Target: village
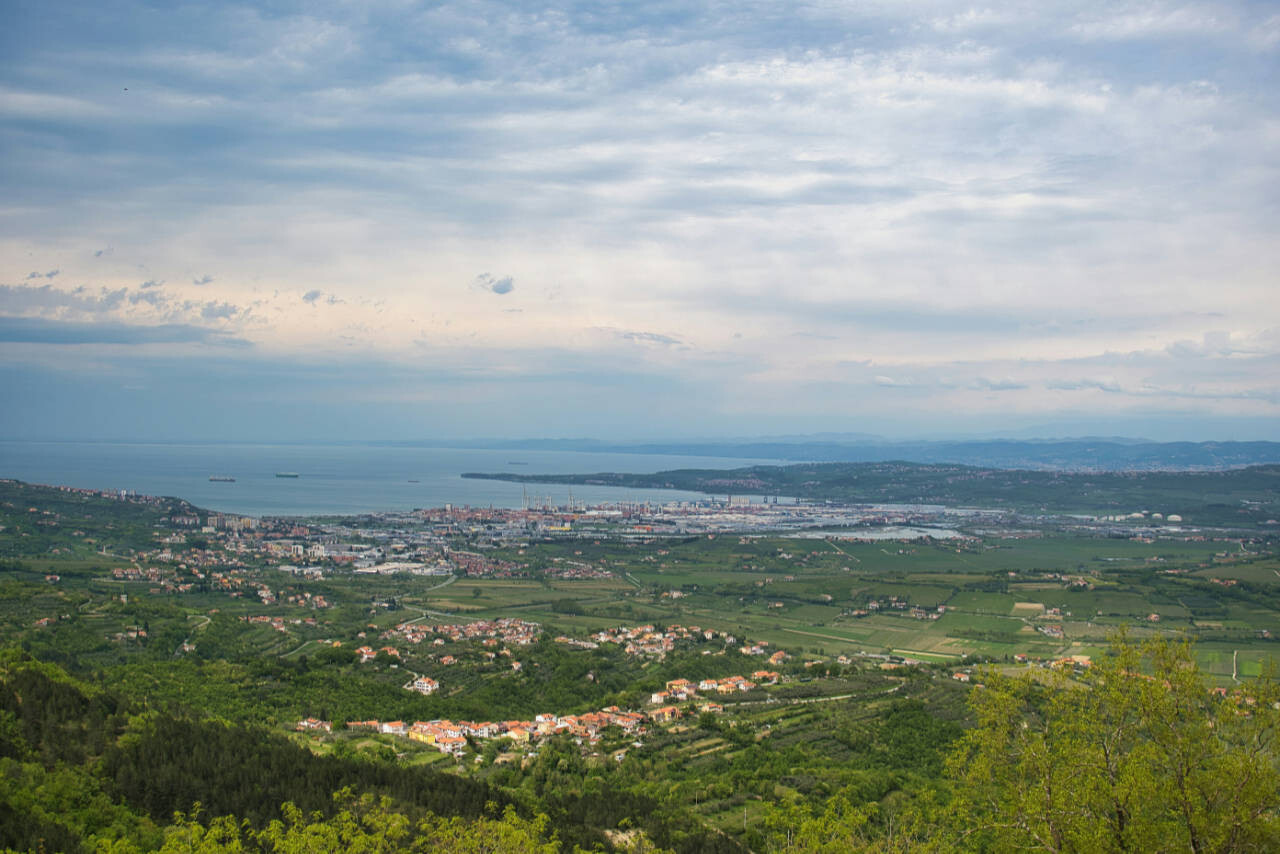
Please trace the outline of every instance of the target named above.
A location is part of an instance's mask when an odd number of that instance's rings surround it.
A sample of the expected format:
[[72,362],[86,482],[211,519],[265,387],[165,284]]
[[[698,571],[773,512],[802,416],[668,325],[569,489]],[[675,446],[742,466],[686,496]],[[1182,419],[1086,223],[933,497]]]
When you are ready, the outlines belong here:
[[[702,698],[703,693],[721,696],[748,692],[764,684],[777,684],[782,677],[776,672],[760,670],[752,674],[752,680],[739,675],[697,681],[681,678],[669,680],[664,690],[651,694],[650,704],[655,707],[643,712],[608,706],[597,711],[574,715],[537,714],[532,720],[511,720],[496,722],[437,720],[416,722],[365,720],[345,722],[345,729],[354,732],[368,732],[401,737],[434,747],[442,753],[461,758],[473,740],[508,739],[512,746],[535,745],[540,739],[566,733],[582,745],[599,743],[607,727],[616,727],[624,735],[637,738],[646,734],[646,724],[669,724],[684,716],[690,709],[674,704],[678,702],[690,703],[698,713],[723,714],[724,705]],[[333,722],[307,717],[294,727],[299,732],[333,732]],[[439,688],[433,679],[424,682],[433,686],[428,693]]]
[[[741,675],[700,679],[676,678],[667,680],[663,689],[650,693],[646,710],[625,710],[613,705],[582,714],[560,715],[545,712],[527,720],[484,721],[480,722],[442,719],[409,723],[401,720],[348,720],[340,729],[407,738],[458,758],[481,741],[506,738],[512,746],[532,745],[549,736],[565,733],[584,745],[597,744],[608,727],[617,727],[620,734],[639,739],[650,725],[671,723],[690,713],[723,714],[725,707],[718,699],[750,692],[767,685],[776,685],[784,678],[776,670],[756,669],[749,678]],[[543,627],[538,623],[509,617],[460,623],[419,624],[410,620],[382,633],[381,639],[436,646],[475,642],[488,649],[482,653],[489,661],[503,654],[511,659],[510,668],[517,673],[523,668],[507,646],[528,646],[539,641]],[[589,640],[559,636],[553,642],[576,648],[593,650],[603,644],[622,645],[628,655],[662,657],[674,650],[677,641],[701,643],[717,640],[724,644],[720,651],[736,650],[744,655],[763,656],[774,665],[790,659],[788,652],[770,649],[767,642],[740,644],[734,636],[695,626],[671,625],[664,630],[648,625],[614,627],[594,633]],[[395,668],[404,658],[399,648],[390,644],[377,648],[366,644],[354,649],[360,663],[371,663],[381,656]],[[428,696],[441,690],[441,681],[415,672],[402,687],[408,691]],[[334,722],[308,717],[297,724],[296,731],[332,733]],[[464,651],[456,650],[452,654],[426,656],[443,667],[457,663]]]

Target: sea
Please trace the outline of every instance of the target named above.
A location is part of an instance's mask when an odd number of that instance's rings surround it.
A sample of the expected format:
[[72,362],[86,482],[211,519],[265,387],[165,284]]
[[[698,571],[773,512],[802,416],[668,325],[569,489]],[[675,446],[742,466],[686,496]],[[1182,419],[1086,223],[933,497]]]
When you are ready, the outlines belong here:
[[[568,505],[569,500],[586,505],[706,500],[707,494],[684,491],[521,483],[461,478],[463,472],[526,474],[576,474],[600,472],[648,473],[679,468],[727,469],[778,461],[715,457],[551,451],[521,451],[388,446],[369,444],[274,444],[71,442],[0,440],[0,477],[35,483],[181,497],[201,508],[256,517],[338,515],[452,506],[519,508],[528,500],[532,504]],[[210,476],[235,480],[211,481]],[[298,477],[276,477],[285,472]]]

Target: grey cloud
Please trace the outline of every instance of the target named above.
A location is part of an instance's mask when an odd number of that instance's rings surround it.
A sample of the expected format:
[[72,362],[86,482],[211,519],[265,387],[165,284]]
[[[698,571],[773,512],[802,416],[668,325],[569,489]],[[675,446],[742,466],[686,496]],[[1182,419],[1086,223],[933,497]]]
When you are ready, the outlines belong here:
[[900,388],[905,387],[909,387],[913,385],[911,379],[898,379],[884,375],[878,375],[873,378],[875,384],[886,387]]
[[662,345],[662,346],[687,348],[685,342],[672,336],[653,332],[626,330],[609,327],[595,327],[594,331],[606,333],[619,339],[636,343]]
[[95,258],[99,258],[113,254],[114,250],[110,247],[106,247],[106,248],[95,250],[93,254]]
[[[1017,314],[1005,309],[978,307],[951,309],[926,304],[860,299],[856,298],[839,301],[823,301],[805,300],[766,294],[738,295],[733,305],[735,311],[772,317],[789,316],[808,322],[817,321],[878,329],[945,334],[954,333],[978,335],[1011,334],[1034,330],[1044,322],[1029,314]],[[689,298],[697,305],[709,305],[716,297],[705,294],[691,294]]]
[[193,285],[202,286],[212,283],[215,279],[211,276],[207,274],[192,280]]
[[139,291],[131,293],[128,298],[130,304],[135,305],[141,303],[145,303],[157,308],[170,305],[170,300],[165,295],[158,291],[150,290],[152,291]]
[[109,310],[119,307],[126,300],[128,293],[128,289],[123,287],[118,289],[110,291],[104,291],[101,300],[102,308]]
[[658,344],[668,346],[679,346],[685,343],[674,337],[662,334],[649,332],[640,332],[628,331],[619,333],[619,337],[624,339],[641,343],[645,343]]
[[143,289],[153,288],[162,286],[164,284],[163,280],[153,280],[144,281],[139,287]]
[[487,272],[478,275],[473,281],[473,285],[482,289],[498,295],[504,295],[513,291],[515,287],[513,277],[508,276],[497,278]]
[[311,305],[315,305],[322,301],[326,304],[331,305],[343,304],[345,301],[331,294],[326,294],[322,291],[318,289],[314,289],[305,293],[302,297],[303,301]]
[[1080,390],[1098,390],[1110,393],[1122,393],[1124,390],[1118,382],[1113,379],[1105,378],[1087,378],[1083,379],[1058,379],[1047,381],[1046,387],[1053,390],[1075,391]]
[[249,346],[249,342],[220,332],[188,324],[167,324],[148,326],[119,323],[75,323],[28,317],[0,316],[0,342],[56,344],[61,345],[100,344],[140,345],[162,343],[197,343],[230,346]]
[[245,311],[241,307],[227,302],[186,300],[177,303],[159,287],[159,283],[152,283],[149,288],[131,290],[125,287],[109,290],[103,287],[95,290],[82,286],[67,291],[45,284],[38,287],[0,285],[0,304],[7,313],[46,316],[56,315],[64,322],[70,317],[99,322],[110,328],[112,321],[101,319],[121,309],[145,305],[157,310],[162,318],[180,326],[191,319],[219,320],[245,316]]
[[1221,331],[1206,332],[1200,341],[1186,340],[1176,341],[1166,347],[1167,354],[1180,358],[1192,358],[1223,357],[1246,354],[1255,355],[1267,352],[1265,334],[1253,342],[1235,340],[1230,333]]
[[239,307],[225,302],[221,303],[211,301],[206,303],[201,310],[201,317],[208,319],[225,319],[233,317],[239,312]]
[[56,269],[45,273],[42,273],[34,271],[29,273],[25,278],[26,281],[37,279],[52,279],[56,277],[60,274],[60,270]]
[[1008,378],[1002,379],[993,379],[985,377],[979,377],[972,381],[971,386],[976,389],[994,391],[1019,390],[1025,389],[1029,387],[1028,385]]
[[1083,379],[1060,379],[1050,380],[1045,383],[1045,389],[1067,391],[1098,390],[1110,394],[1133,398],[1176,400],[1241,400],[1274,403],[1280,402],[1280,390],[1268,388],[1234,389],[1220,387],[1218,383],[1211,383],[1206,387],[1198,387],[1195,383],[1181,387],[1174,384],[1158,384],[1150,382],[1143,382],[1127,387],[1112,379],[1087,378]]

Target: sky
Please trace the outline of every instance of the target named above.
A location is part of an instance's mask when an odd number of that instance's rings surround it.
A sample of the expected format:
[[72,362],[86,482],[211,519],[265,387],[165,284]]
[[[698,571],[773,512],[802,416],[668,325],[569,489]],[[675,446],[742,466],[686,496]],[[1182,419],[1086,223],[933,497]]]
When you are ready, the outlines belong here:
[[1104,435],[1200,440],[1280,438],[1280,9],[1272,2],[842,2],[520,3],[315,0],[203,4],[8,0],[0,41],[0,347],[0,438],[312,440],[586,436],[641,439],[845,431],[897,438]]

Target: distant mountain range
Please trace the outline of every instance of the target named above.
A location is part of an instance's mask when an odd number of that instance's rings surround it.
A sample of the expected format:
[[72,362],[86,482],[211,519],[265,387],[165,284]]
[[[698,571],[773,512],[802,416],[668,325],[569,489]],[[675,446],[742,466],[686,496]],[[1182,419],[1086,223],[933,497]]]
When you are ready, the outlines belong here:
[[1280,442],[1155,442],[1116,437],[1037,440],[977,440],[897,442],[860,437],[848,439],[822,437],[770,437],[757,439],[697,440],[678,442],[614,442],[591,439],[480,440],[472,442],[449,442],[446,446],[539,451],[563,451],[694,456],[813,462],[888,462],[942,463],[994,468],[1051,471],[1175,471],[1222,470],[1280,462]]

